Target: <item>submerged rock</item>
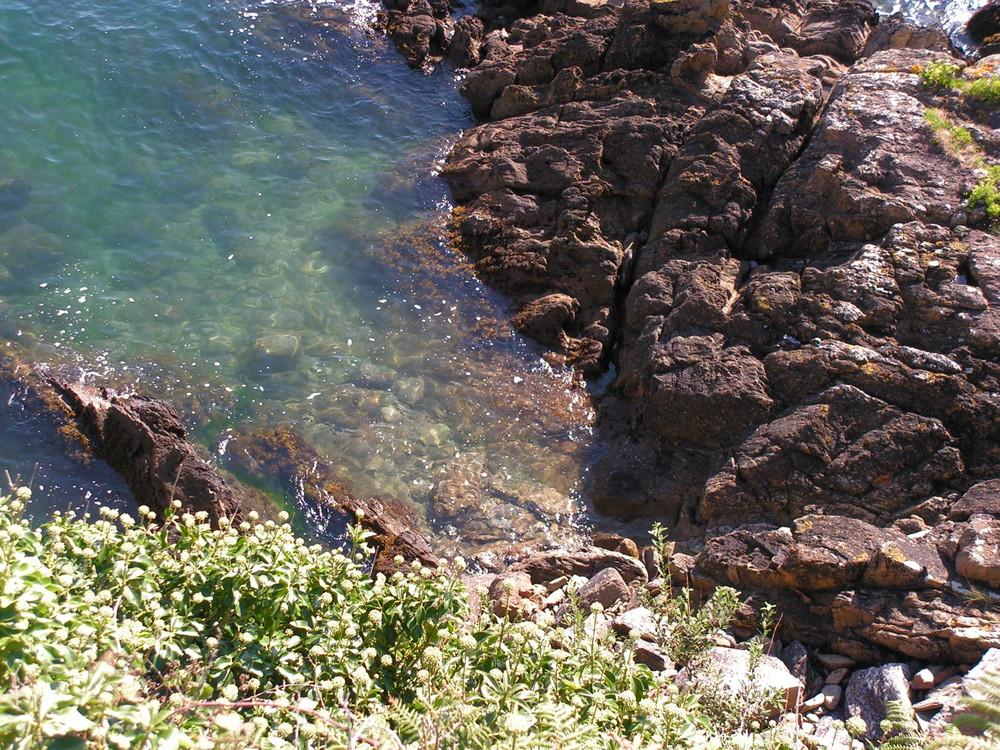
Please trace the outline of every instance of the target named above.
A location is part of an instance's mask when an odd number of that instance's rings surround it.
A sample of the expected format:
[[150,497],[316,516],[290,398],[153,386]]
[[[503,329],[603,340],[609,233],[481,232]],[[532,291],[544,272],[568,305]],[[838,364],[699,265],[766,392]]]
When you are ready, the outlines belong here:
[[16,214],[24,210],[30,202],[31,181],[21,176],[13,178],[0,179],[0,225],[9,220]]
[[247,475],[273,478],[288,492],[298,498],[308,518],[312,509],[314,525],[330,538],[342,540],[348,524],[358,523],[376,534],[373,540],[377,551],[374,567],[376,571],[391,572],[398,567],[394,559],[397,555],[408,561],[416,560],[431,567],[437,567],[438,561],[413,512],[401,501],[394,498],[375,497],[366,501],[353,496],[342,479],[333,470],[330,464],[299,434],[288,426],[246,433],[228,442],[226,454],[232,464]]

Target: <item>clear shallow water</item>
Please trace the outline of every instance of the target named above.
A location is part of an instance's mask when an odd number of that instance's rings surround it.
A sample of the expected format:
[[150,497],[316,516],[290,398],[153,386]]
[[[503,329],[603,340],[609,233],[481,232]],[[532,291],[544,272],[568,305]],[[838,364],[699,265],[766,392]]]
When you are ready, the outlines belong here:
[[[0,84],[5,96],[0,122],[0,336],[24,349],[33,360],[170,399],[182,409],[198,443],[214,449],[234,430],[282,422],[294,425],[349,478],[358,494],[392,494],[425,507],[430,489],[444,471],[476,471],[506,500],[546,490],[576,500],[592,451],[587,400],[541,361],[539,349],[509,334],[502,301],[480,286],[462,263],[439,242],[448,208],[445,186],[429,175],[448,147],[447,138],[471,122],[450,76],[415,74],[365,28],[374,5],[249,3],[245,0],[164,3],[160,0],[6,0],[0,4]],[[36,477],[39,514],[87,495],[124,502],[127,493],[101,470],[92,476],[72,469],[39,436],[44,427],[14,393],[0,412],[0,469]],[[523,538],[524,524],[498,524],[510,538]],[[467,533],[441,522],[452,537]]]

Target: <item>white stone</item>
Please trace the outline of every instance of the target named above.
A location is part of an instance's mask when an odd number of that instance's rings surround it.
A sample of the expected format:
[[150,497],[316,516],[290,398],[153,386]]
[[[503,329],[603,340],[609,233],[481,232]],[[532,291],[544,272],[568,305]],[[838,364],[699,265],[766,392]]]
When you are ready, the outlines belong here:
[[762,656],[751,673],[751,654],[746,650],[718,647],[714,647],[709,650],[707,662],[704,666],[704,671],[692,676],[684,668],[678,678],[679,684],[684,685],[692,681],[697,682],[702,675],[718,674],[721,689],[735,695],[744,692],[749,686],[767,693],[776,692],[784,698],[774,710],[773,715],[793,710],[799,702],[802,691],[802,685],[776,657]]
[[824,685],[821,694],[824,698],[823,706],[828,711],[834,711],[839,705],[841,701],[843,693],[843,689],[839,685],[833,684]]

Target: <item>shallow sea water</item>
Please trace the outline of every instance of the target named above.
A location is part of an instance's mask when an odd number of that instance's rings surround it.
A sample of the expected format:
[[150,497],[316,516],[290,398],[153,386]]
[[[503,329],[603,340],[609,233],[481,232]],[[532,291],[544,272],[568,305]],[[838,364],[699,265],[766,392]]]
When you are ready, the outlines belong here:
[[[504,498],[553,491],[569,501],[561,527],[576,519],[586,468],[594,457],[589,402],[566,374],[546,366],[537,347],[510,332],[503,300],[482,287],[440,239],[449,208],[445,186],[431,175],[447,151],[448,138],[472,122],[450,73],[427,76],[408,69],[382,40],[366,30],[374,4],[132,0],[5,0],[0,6],[0,80],[5,102],[0,119],[0,337],[51,368],[167,398],[180,407],[197,443],[219,454],[232,432],[275,423],[295,426],[345,475],[358,495],[387,494],[407,499],[421,513],[434,482],[446,471],[486,473]],[[63,506],[103,502],[128,505],[127,492],[101,466],[88,473],[65,459],[16,392],[0,402],[0,469],[34,480],[36,517]],[[470,533],[450,523],[436,530],[461,540]],[[516,523],[505,532],[509,538],[524,538]]]

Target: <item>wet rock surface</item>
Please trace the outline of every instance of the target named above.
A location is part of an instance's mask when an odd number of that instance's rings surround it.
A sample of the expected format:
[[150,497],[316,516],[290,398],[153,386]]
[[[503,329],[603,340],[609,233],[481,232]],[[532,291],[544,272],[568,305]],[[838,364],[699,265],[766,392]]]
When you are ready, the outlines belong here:
[[[99,458],[127,483],[135,505],[145,505],[161,516],[174,504],[184,513],[206,513],[211,522],[240,523],[252,510],[272,519],[278,516],[273,501],[259,488],[246,484],[222,469],[188,440],[187,431],[171,403],[148,396],[86,385],[68,375],[49,375],[5,350],[0,353],[0,381],[12,401],[16,397],[27,399],[71,459],[84,465]],[[359,524],[374,533],[375,571],[391,572],[399,567],[398,559],[434,567],[438,563],[422,524],[404,502],[391,498],[374,497],[366,500],[355,497],[326,460],[299,434],[285,426],[226,438],[227,467],[252,478],[267,477],[298,500],[314,531],[332,541],[343,543],[347,524]]]
[[79,421],[81,432],[86,435],[93,453],[105,461],[125,479],[137,502],[161,514],[176,499],[188,513],[206,512],[214,523],[223,517],[237,521],[242,518],[242,506],[239,498],[216,471],[200,456],[186,439],[186,432],[176,411],[166,402],[145,396],[117,394],[106,389],[99,390],[68,381],[52,380],[51,384]]
[[226,454],[232,467],[249,476],[271,477],[287,492],[298,500],[303,516],[309,520],[312,528],[332,541],[343,542],[348,524],[358,524],[375,533],[373,541],[376,551],[374,570],[391,573],[399,567],[397,560],[416,561],[435,568],[438,561],[419,521],[406,503],[392,497],[375,497],[365,500],[354,496],[342,478],[338,476],[331,466],[303,437],[290,427],[283,426],[240,435],[227,443]]
[[936,63],[955,65],[967,81],[995,73],[995,57],[967,69],[944,36],[894,17],[880,20],[866,2],[808,0],[484,3],[474,18],[464,17],[452,61],[470,68],[462,89],[482,123],[460,136],[443,172],[457,202],[452,221],[456,242],[472,259],[478,274],[512,298],[515,326],[591,377],[613,364],[617,376],[600,404],[610,447],[595,473],[590,495],[598,511],[625,518],[659,517],[696,556],[686,568],[705,586],[737,584],[752,602],[768,597],[787,606],[782,627],[809,643],[831,643],[863,662],[899,654],[951,663],[976,659],[995,642],[996,610],[968,602],[969,586],[997,598],[997,488],[988,482],[1000,477],[999,246],[983,204],[968,200],[985,167],[1000,160],[1000,114],[953,88],[928,86],[920,74]]

